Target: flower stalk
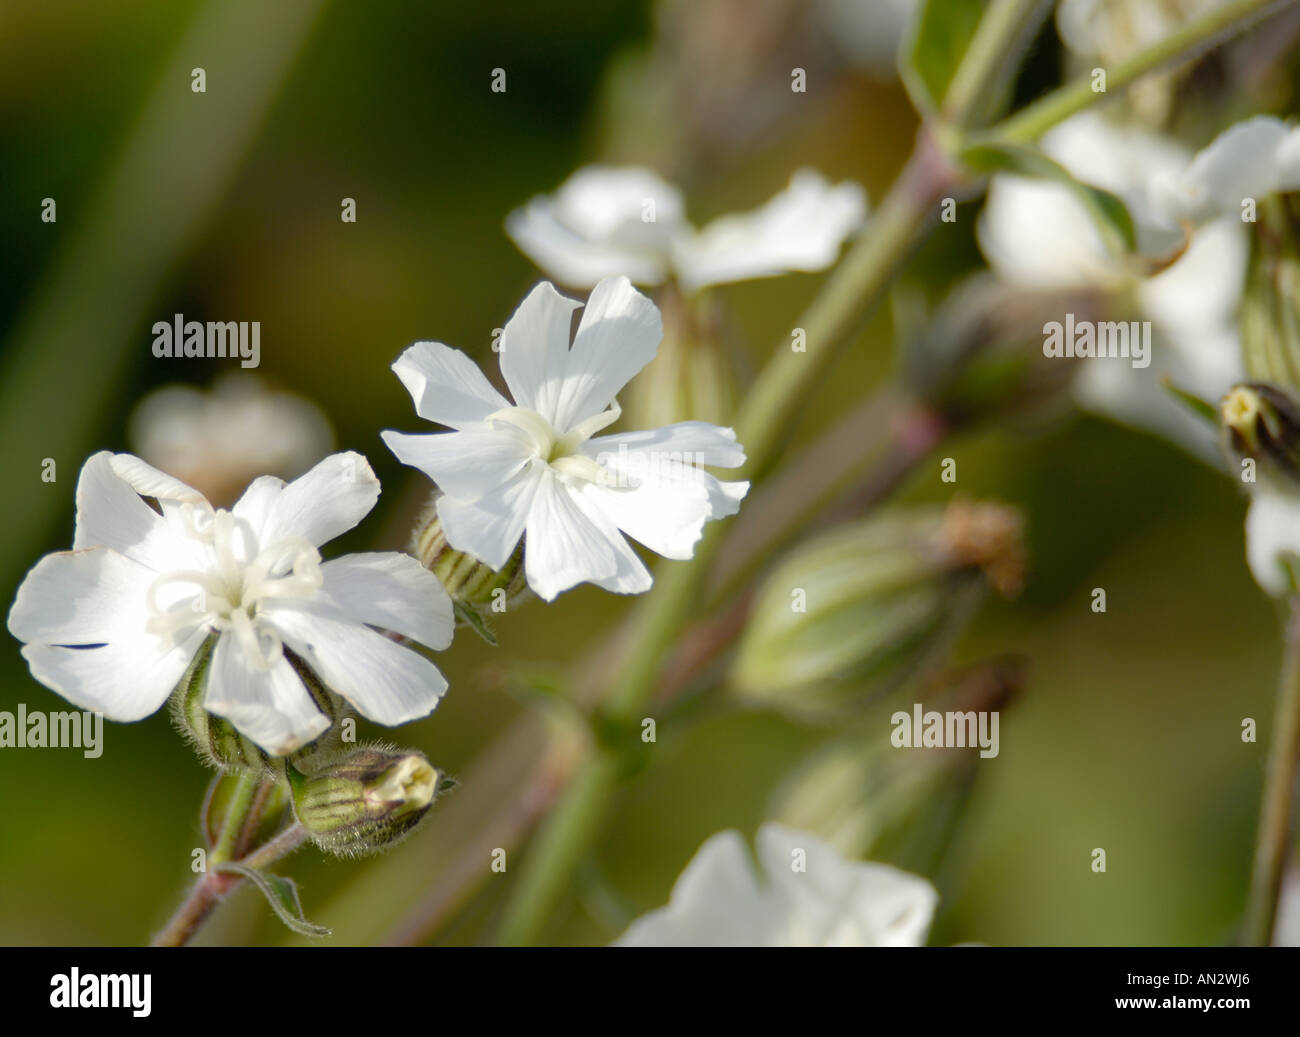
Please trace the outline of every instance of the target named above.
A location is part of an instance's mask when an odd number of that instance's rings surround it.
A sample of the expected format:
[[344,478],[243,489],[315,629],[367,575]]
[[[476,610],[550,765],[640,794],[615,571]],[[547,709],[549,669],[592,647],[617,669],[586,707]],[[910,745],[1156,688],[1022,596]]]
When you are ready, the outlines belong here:
[[1283,662],[1279,686],[1247,906],[1240,939],[1246,946],[1268,946],[1274,930],[1283,876],[1290,846],[1297,777],[1300,772],[1300,597],[1293,596],[1289,603]]

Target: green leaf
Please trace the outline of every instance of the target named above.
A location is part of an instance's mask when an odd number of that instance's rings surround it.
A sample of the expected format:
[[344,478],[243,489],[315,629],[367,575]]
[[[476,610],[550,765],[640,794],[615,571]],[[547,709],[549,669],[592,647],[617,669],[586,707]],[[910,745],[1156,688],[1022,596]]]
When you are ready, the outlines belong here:
[[915,107],[924,115],[934,114],[940,108],[952,77],[973,38],[987,6],[984,0],[922,0],[901,45],[899,60],[900,77]]
[[982,174],[1001,172],[1027,177],[1054,181],[1068,188],[1085,207],[1102,236],[1107,247],[1115,254],[1131,252],[1136,248],[1136,235],[1132,219],[1124,202],[1113,193],[1078,180],[1064,167],[1037,149],[1019,144],[999,142],[986,142],[967,146],[958,153],[958,160],[972,171]]
[[482,616],[472,608],[459,602],[453,602],[453,610],[458,623],[471,629],[490,645],[494,647],[498,645],[497,638]]
[[1167,374],[1161,380],[1162,387],[1189,411],[1217,428],[1220,423],[1219,411],[1214,405],[1175,385]]
[[261,871],[238,862],[223,862],[214,866],[216,870],[238,874],[252,882],[262,893],[276,914],[285,925],[298,934],[315,937],[331,936],[332,930],[309,922],[305,919],[298,895],[296,884],[290,879]]

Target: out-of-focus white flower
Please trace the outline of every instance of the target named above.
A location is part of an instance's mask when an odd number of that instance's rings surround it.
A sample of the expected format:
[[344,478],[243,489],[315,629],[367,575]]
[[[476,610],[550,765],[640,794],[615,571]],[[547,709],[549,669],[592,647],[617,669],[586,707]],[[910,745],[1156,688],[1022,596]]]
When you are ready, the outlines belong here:
[[1294,573],[1300,572],[1300,496],[1270,486],[1260,488],[1253,494],[1246,516],[1245,528],[1247,560],[1252,574],[1261,588],[1273,597],[1284,597],[1293,591]]
[[333,449],[333,434],[327,418],[313,402],[291,393],[271,390],[258,376],[245,372],[233,372],[216,379],[208,392],[189,385],[167,385],[145,396],[131,416],[128,432],[135,452],[147,462],[175,476],[218,504],[230,503],[251,480],[263,474],[294,479]]
[[796,171],[786,189],[754,211],[720,217],[698,231],[686,220],[681,192],[646,168],[590,166],[575,172],[552,196],[537,196],[507,217],[506,230],[514,241],[542,270],[566,285],[588,289],[605,277],[624,275],[637,284],[655,285],[674,277],[686,290],[797,271],[818,271],[833,264],[845,239],[860,227],[866,212],[863,188],[851,181],[832,186],[820,173],[807,169]]
[[833,848],[812,835],[769,822],[759,829],[756,842],[758,871],[742,836],[733,829],[716,834],[704,843],[674,885],[668,905],[640,917],[614,944],[619,946],[918,946],[924,943],[938,897],[928,881],[886,865],[846,860]]
[[657,308],[623,276],[600,280],[591,294],[570,348],[571,319],[580,302],[562,296],[548,281],[538,284],[517,309],[501,334],[500,368],[515,402],[498,393],[468,356],[439,342],[419,342],[407,349],[392,367],[414,399],[418,415],[455,431],[422,435],[384,431],[383,439],[401,461],[423,471],[442,489],[435,508],[449,545],[500,571],[523,535],[526,579],[533,591],[547,601],[583,581],[620,593],[640,593],[650,588],[653,579],[622,533],[667,558],[690,558],[706,521],[735,514],[749,483],[722,482],[699,466],[737,467],[745,461],[732,429],[687,420],[655,430],[596,436],[621,415],[615,396],[654,356],[663,333]]
[[1070,50],[1083,57],[1102,57],[1110,63],[1158,43],[1187,22],[1225,4],[1225,0],[1061,0],[1057,8],[1057,25],[1062,40]]
[[8,616],[9,631],[20,640],[33,677],[85,710],[98,710],[111,720],[134,721],[153,713],[167,700],[205,640],[215,634],[203,705],[271,754],[289,753],[320,736],[329,726],[283,649],[287,646],[332,690],[374,721],[393,726],[426,715],[437,703],[447,684],[433,663],[374,629],[393,631],[438,650],[449,646],[453,628],[452,607],[439,581],[411,557],[396,553],[354,554],[323,563],[317,548],[355,526],[373,507],[381,488],[364,456],[352,453],[333,454],[291,484],[269,476],[256,479],[230,511],[214,508],[201,493],[132,455],[99,452],[85,462],[77,486],[77,514],[73,550],[47,555],[27,574]]
[[1273,116],[1257,116],[1238,123],[1223,132],[1182,169],[1162,173],[1152,182],[1155,199],[1171,219],[1201,223],[1221,217],[1241,222],[1243,201],[1249,200],[1257,202],[1270,195],[1300,190],[1300,128],[1293,128]]
[[[1110,68],[1140,51],[1160,42],[1187,23],[1223,5],[1227,0],[1062,0],[1057,7],[1057,28],[1062,41],[1083,67]],[[1167,118],[1173,103],[1176,87],[1184,72],[1176,70],[1143,78],[1130,90],[1128,102],[1149,124],[1160,125]]]
[[[1220,461],[1213,431],[1170,398],[1160,385],[1162,377],[1203,398],[1216,399],[1243,377],[1239,336],[1234,318],[1241,293],[1247,255],[1246,241],[1239,220],[1218,220],[1194,234],[1183,255],[1155,276],[1139,276],[1109,251],[1082,203],[1062,184],[1003,175],[994,176],[977,230],[980,246],[991,267],[1005,280],[1036,288],[1096,288],[1131,302],[1131,318],[1151,321],[1153,360],[1148,368],[1135,368],[1123,358],[1084,360],[1074,385],[1081,405],[1122,422],[1158,433],[1212,464]],[[1136,128],[1117,126],[1096,112],[1084,112],[1052,129],[1042,139],[1042,149],[1080,180],[1111,191],[1124,200],[1133,218],[1140,252],[1163,257],[1178,248],[1185,235],[1155,197],[1153,182],[1163,173],[1172,175],[1185,168],[1189,155],[1178,145]]]

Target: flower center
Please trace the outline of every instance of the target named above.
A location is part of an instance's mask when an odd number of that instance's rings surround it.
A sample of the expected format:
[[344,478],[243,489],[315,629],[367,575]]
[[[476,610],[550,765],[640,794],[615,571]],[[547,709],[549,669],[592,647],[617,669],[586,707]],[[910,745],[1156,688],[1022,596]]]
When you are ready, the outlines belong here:
[[[180,511],[186,532],[212,549],[213,565],[207,570],[182,570],[159,575],[148,591],[149,631],[165,636],[203,623],[217,632],[232,631],[258,669],[269,670],[282,656],[282,642],[274,630],[259,617],[263,603],[269,599],[305,599],[313,597],[322,585],[321,556],[314,546],[302,537],[290,537],[261,549],[251,525],[223,509],[214,511],[186,503]],[[171,602],[162,604],[164,592]]]
[[487,416],[486,421],[509,425],[522,432],[531,447],[533,463],[545,464],[567,481],[605,483],[612,478],[596,461],[582,454],[579,449],[588,439],[614,422],[621,416],[621,409],[615,401],[609,409],[579,422],[563,434],[559,433],[548,420],[533,409],[516,406],[501,409]]

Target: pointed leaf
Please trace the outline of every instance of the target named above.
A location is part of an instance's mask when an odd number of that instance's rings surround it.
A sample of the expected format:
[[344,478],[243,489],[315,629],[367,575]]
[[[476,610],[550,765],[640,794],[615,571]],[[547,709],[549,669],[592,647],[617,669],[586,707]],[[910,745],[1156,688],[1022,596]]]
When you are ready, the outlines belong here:
[[237,862],[223,862],[215,866],[216,870],[235,873],[249,880],[261,891],[276,914],[285,925],[298,934],[316,937],[331,936],[332,930],[309,922],[305,919],[298,895],[296,884],[290,879],[259,870]]

